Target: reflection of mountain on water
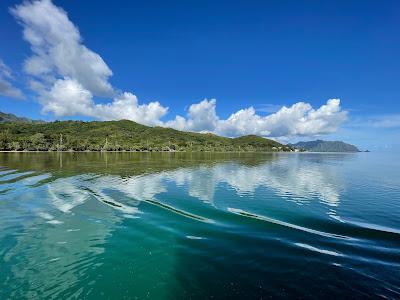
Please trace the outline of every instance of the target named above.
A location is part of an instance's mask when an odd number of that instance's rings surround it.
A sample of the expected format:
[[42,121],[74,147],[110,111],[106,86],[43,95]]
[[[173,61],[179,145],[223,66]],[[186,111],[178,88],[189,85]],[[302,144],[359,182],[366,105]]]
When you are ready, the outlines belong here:
[[86,173],[105,174],[124,176],[129,176],[164,171],[178,168],[204,165],[208,166],[223,162],[234,161],[242,165],[255,166],[276,159],[277,155],[274,153],[262,153],[255,155],[251,153],[143,153],[115,152],[117,153],[99,152],[86,153],[80,152],[67,153],[57,152],[53,152],[23,153],[20,152],[16,153],[1,153],[0,158],[0,166],[7,166],[8,169],[26,170],[40,172],[52,172],[54,176],[58,176],[62,177]]

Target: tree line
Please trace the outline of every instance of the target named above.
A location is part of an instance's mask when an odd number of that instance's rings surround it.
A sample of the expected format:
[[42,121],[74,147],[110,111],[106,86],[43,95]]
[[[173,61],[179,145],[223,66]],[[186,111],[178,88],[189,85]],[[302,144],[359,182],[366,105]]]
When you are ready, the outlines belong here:
[[245,136],[233,139],[210,134],[204,134],[180,131],[168,128],[150,127],[124,120],[122,121],[96,122],[63,121],[39,124],[5,123],[0,124],[0,150],[5,151],[160,151],[213,151],[217,152],[266,151],[293,151],[292,147],[284,145],[272,140],[256,136]]

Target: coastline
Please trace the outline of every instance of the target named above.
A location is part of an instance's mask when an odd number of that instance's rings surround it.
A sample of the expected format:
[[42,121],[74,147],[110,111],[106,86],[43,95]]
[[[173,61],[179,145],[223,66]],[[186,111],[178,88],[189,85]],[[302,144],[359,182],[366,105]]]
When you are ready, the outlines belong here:
[[347,154],[366,153],[370,153],[370,151],[346,152],[333,152],[335,151],[327,152],[305,151],[146,151],[136,151],[122,150],[108,151],[100,150],[102,151],[82,150],[70,150],[56,151],[40,150],[36,151],[22,150],[0,150],[0,153],[282,153],[305,154]]
[[[40,150],[36,151],[22,150],[0,150],[0,153],[296,153],[293,151],[147,151],[149,150],[141,151],[118,150],[109,151],[107,150],[96,151],[88,150],[70,150],[56,151]],[[295,152],[298,153],[300,152]]]

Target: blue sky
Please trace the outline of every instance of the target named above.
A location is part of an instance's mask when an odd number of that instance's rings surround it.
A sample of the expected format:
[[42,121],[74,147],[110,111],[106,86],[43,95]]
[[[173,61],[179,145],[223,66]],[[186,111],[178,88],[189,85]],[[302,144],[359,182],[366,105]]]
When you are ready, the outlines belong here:
[[[34,118],[49,120],[60,119],[113,119],[126,118],[150,125],[168,126],[184,130],[209,131],[229,136],[254,133],[284,141],[304,140],[317,138],[340,139],[355,143],[363,148],[400,147],[400,58],[400,1],[156,1],[96,1],[49,1],[27,2],[2,0],[0,6],[0,110]],[[23,36],[24,31],[32,34]]]

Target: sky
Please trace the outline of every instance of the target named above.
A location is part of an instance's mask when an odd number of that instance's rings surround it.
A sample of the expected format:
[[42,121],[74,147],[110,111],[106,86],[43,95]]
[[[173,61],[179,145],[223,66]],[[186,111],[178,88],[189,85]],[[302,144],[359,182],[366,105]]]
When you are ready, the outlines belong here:
[[354,143],[362,149],[380,150],[400,148],[400,1],[128,1],[94,1],[62,0],[17,1],[1,0],[0,5],[0,111],[46,121],[71,119],[84,121],[129,119],[146,125],[171,127],[181,130],[209,132],[231,137],[249,134],[256,134],[285,142],[316,139],[339,140]]

